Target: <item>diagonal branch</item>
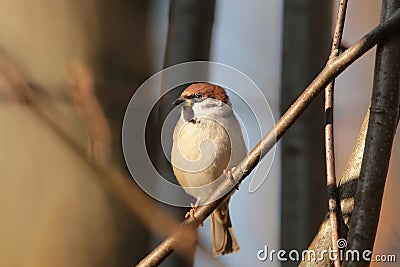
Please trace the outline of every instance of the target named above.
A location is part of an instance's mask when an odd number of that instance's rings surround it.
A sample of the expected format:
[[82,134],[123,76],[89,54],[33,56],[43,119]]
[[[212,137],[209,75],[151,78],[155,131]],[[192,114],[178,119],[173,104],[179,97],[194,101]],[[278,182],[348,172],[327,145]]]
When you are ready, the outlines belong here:
[[[336,181],[335,166],[334,143],[334,130],[333,128],[334,112],[333,106],[334,102],[334,80],[332,80],[330,84],[325,88],[325,115],[326,119],[325,130],[325,145],[326,167],[326,174],[328,194],[328,201],[329,215],[332,232],[331,231],[332,247],[334,251],[339,251],[338,242],[340,235],[339,222],[339,215],[340,205],[338,205],[338,193]],[[331,52],[329,59],[329,61],[335,60],[339,55],[339,51],[342,38],[347,7],[347,0],[340,0],[337,18]],[[341,267],[341,262],[338,256],[334,262],[334,267]]]
[[[217,196],[223,195],[227,196],[230,192],[234,191],[235,186],[244,180],[249,173],[253,170],[258,163],[295,122],[314,99],[330,82],[347,68],[351,64],[379,42],[390,37],[390,35],[396,31],[400,30],[400,10],[397,10],[392,17],[377,26],[361,39],[354,45],[348,49],[335,60],[329,63],[325,67],[275,125],[273,129],[267,134],[233,171],[231,179],[227,179],[221,183],[219,187],[213,192],[209,199],[217,199]],[[213,211],[224,199],[224,196],[216,201],[198,208],[195,214],[195,218],[190,218],[181,224],[178,230],[174,232],[140,262],[137,266],[155,266],[159,264],[173,251],[176,246],[180,244],[184,234],[197,228]]]

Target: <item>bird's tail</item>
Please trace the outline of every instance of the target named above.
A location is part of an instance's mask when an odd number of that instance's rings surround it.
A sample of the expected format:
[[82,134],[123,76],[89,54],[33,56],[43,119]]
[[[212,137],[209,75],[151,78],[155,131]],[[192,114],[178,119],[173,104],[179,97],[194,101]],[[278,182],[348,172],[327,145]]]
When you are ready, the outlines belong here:
[[212,252],[213,256],[215,256],[227,254],[237,252],[239,248],[238,242],[232,226],[230,218],[228,205],[229,201],[224,201],[211,215],[210,220],[211,224],[212,238]]

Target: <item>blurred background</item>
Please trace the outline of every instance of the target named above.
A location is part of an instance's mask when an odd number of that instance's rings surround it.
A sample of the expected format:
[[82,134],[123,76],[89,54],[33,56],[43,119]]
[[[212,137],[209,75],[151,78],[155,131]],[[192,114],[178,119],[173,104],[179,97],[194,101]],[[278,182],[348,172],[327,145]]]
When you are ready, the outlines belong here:
[[[323,67],[329,55],[332,24],[336,17],[337,1],[304,0],[300,1],[226,0],[117,0],[113,1],[95,0],[40,0],[36,1],[0,0],[0,191],[0,266],[133,266],[161,241],[162,237],[156,234],[101,180],[92,165],[78,156],[77,149],[61,135],[31,106],[37,106],[54,119],[56,126],[68,128],[77,143],[84,147],[88,157],[99,166],[117,168],[125,175],[129,184],[133,184],[125,165],[121,144],[121,129],[125,110],[136,89],[150,76],[168,66],[187,61],[208,60],[230,65],[248,76],[261,88],[277,120]],[[272,168],[262,187],[252,195],[242,189],[231,199],[231,215],[241,249],[237,254],[212,259],[209,221],[199,231],[200,247],[188,258],[173,254],[161,266],[281,266],[280,262],[259,262],[256,252],[266,245],[271,249],[305,249],[311,241],[327,211],[325,184],[323,129],[324,123],[323,102],[321,96],[279,143]],[[335,99],[335,138],[338,178],[344,169],[370,101],[375,51],[371,50],[350,67],[337,79]],[[400,255],[399,198],[395,191],[400,187],[400,140],[397,135],[394,146],[374,253]],[[378,23],[381,1],[349,0],[343,43],[348,47]],[[156,115],[150,118],[150,129],[160,129],[161,118],[170,111],[170,99],[163,99],[156,108]],[[170,172],[169,163],[158,157],[158,147],[149,147],[149,154],[156,158],[157,168]],[[179,222],[187,210],[156,204]],[[30,90],[40,96],[36,102],[25,98],[25,93]],[[372,266],[395,266],[395,263],[373,263]],[[159,142],[159,134],[150,134],[149,139]],[[297,266],[296,262],[281,264],[285,266]],[[249,181],[245,181],[243,188],[247,188]],[[147,196],[146,201],[156,202]]]

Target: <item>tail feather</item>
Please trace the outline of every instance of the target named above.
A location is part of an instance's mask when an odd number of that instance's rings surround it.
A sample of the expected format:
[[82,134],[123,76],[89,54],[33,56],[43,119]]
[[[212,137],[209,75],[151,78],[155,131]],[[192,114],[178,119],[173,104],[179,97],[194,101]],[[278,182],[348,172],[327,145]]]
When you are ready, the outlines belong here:
[[229,213],[228,202],[223,202],[211,215],[210,220],[211,224],[212,238],[212,250],[213,256],[217,256],[221,254],[223,255],[236,252],[240,249],[238,243],[237,239],[232,226]]

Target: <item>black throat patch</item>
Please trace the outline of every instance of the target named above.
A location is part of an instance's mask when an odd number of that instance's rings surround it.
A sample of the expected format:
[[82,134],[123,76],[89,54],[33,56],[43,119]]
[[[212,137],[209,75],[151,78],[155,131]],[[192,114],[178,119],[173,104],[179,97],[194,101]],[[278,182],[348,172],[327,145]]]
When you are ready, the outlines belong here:
[[196,121],[196,119],[194,115],[194,111],[193,111],[192,107],[188,106],[183,106],[182,108],[182,112],[184,121],[189,122],[195,123]]

